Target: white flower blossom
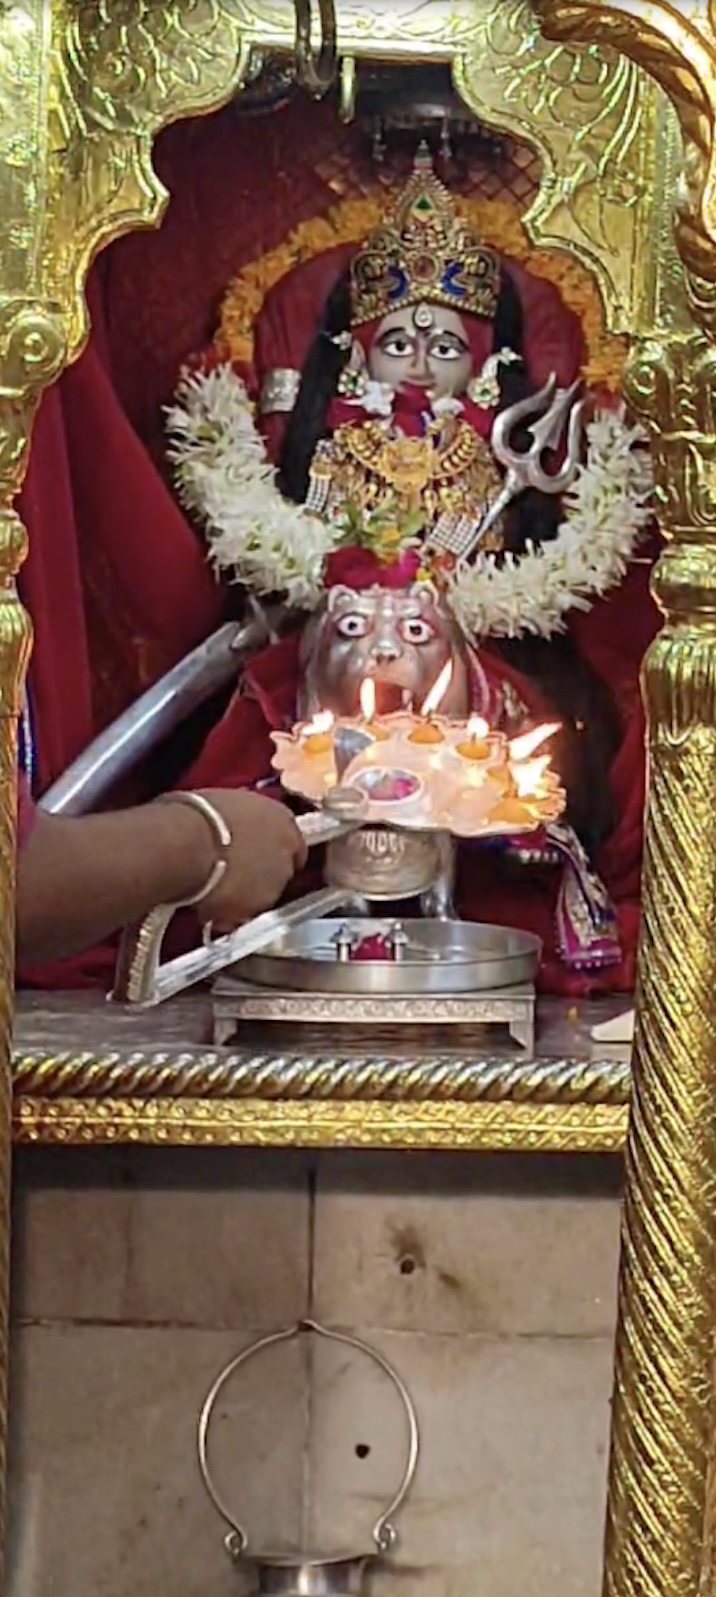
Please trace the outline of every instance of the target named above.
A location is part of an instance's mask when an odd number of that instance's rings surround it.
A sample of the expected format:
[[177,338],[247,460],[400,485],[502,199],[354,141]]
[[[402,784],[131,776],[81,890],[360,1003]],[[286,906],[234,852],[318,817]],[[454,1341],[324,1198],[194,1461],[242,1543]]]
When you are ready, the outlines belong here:
[[436,396],[431,402],[432,415],[437,419],[444,417],[455,417],[464,412],[464,404],[453,395]]
[[360,393],[350,402],[367,413],[386,418],[392,416],[395,400],[395,392],[391,385],[368,378],[361,387]]
[[312,608],[320,596],[324,563],[336,542],[336,534],[317,517],[283,499],[276,486],[275,473],[256,427],[246,387],[227,363],[210,372],[183,375],[177,393],[177,403],[168,411],[169,455],[175,466],[178,490],[185,507],[203,520],[211,557],[218,570],[231,572],[235,579],[263,596],[281,592],[290,606]]
[[476,636],[492,634],[514,637],[529,634],[548,636],[563,629],[569,609],[588,610],[592,598],[602,596],[622,579],[640,536],[651,518],[652,473],[642,428],[628,426],[621,412],[599,411],[587,428],[587,458],[564,497],[565,518],[555,540],[527,549],[520,558],[482,554],[471,564],[457,569],[450,591],[450,602],[464,627]]

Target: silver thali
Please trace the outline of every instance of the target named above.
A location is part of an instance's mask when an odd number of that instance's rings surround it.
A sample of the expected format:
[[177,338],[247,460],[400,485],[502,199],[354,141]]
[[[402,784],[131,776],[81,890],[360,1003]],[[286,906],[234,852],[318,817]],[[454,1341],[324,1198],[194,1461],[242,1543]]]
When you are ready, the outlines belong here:
[[[275,942],[235,967],[233,974],[260,987],[309,992],[387,995],[443,995],[489,991],[534,983],[541,955],[541,940],[525,932],[482,924],[415,919],[392,920],[360,918],[350,922],[334,919],[312,920],[280,936]],[[401,942],[399,959],[340,957],[338,950],[351,938],[393,937],[397,929]]]

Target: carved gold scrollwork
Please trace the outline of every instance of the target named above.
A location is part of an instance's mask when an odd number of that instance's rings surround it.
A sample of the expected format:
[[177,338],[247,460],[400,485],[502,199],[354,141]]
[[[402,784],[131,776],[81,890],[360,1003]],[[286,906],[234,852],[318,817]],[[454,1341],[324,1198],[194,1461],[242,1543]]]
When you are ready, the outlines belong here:
[[682,596],[672,582],[667,595],[665,570],[673,571],[677,564],[710,556],[712,546],[699,544],[704,535],[712,538],[716,524],[716,348],[700,335],[695,334],[642,341],[635,348],[627,369],[625,393],[633,410],[654,433],[653,452],[657,499],[661,525],[670,542],[658,580],[664,599],[682,611],[697,603],[691,591]]
[[634,327],[651,265],[646,258],[649,210],[652,205],[657,151],[655,130],[660,94],[632,62],[608,50],[584,50],[567,43],[552,44],[543,37],[529,0],[509,0],[482,8],[469,44],[458,56],[454,73],[461,93],[483,119],[498,127],[506,127],[537,149],[545,166],[540,190],[524,221],[536,243],[567,246],[598,278],[605,300],[608,324],[615,332]]
[[[63,321],[58,307],[45,308],[36,303],[24,305],[15,301],[5,305],[4,325],[0,337],[0,493],[6,501],[13,498],[22,475],[32,417],[42,389],[58,375],[66,356],[66,341]],[[14,576],[18,565],[13,565],[9,574]]]
[[0,245],[0,906],[0,1236],[0,1537],[4,1520],[4,1472],[7,1354],[7,1257],[11,1106],[10,1061],[14,976],[14,913],[16,802],[16,730],[30,641],[29,621],[16,596],[15,577],[25,553],[26,532],[12,505],[24,468],[32,420],[42,386],[60,370],[65,351],[64,325],[56,305],[48,302],[42,279],[41,231],[44,223],[45,193],[43,155],[49,68],[47,12],[41,0],[4,7],[0,13],[0,205],[3,221]]
[[216,108],[239,87],[248,68],[250,45],[233,10],[218,0],[177,0],[155,5],[146,0],[83,0],[79,5],[61,5],[52,49],[52,97],[48,107],[50,138],[48,177],[53,243],[48,258],[48,274],[67,315],[70,356],[79,350],[86,331],[83,286],[90,260],[100,246],[131,226],[158,223],[168,197],[151,164],[152,140],[161,127],[179,117]]
[[695,280],[695,298],[699,298],[699,281],[713,282],[716,277],[716,149],[713,141],[716,124],[716,37],[712,4],[707,10],[702,0],[677,6],[658,1],[648,4],[635,0],[534,0],[534,7],[548,37],[580,46],[593,41],[622,52],[664,89],[676,110],[684,137],[685,154],[679,191],[676,195],[676,239],[688,275]]

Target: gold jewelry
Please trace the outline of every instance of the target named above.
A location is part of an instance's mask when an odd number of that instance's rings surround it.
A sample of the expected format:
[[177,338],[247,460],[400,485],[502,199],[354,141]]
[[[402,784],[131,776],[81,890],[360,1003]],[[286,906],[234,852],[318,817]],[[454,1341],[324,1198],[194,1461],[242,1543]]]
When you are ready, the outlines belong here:
[[179,803],[191,808],[203,816],[211,831],[219,856],[212,867],[210,874],[204,886],[193,896],[183,901],[183,907],[197,906],[213,892],[225,875],[228,868],[227,854],[233,842],[233,836],[224,818],[203,794],[192,791],[178,791],[164,794],[157,802],[164,803]]
[[351,351],[350,358],[343,368],[337,384],[337,392],[340,397],[351,400],[359,401],[364,397],[368,383],[368,376],[364,353],[358,341],[353,338],[352,333],[338,336],[347,339]]
[[422,302],[416,306],[413,315],[413,324],[416,330],[425,332],[433,328],[435,321],[435,317],[433,309],[430,305]]
[[358,250],[351,265],[352,325],[358,326],[410,305],[423,308],[435,304],[447,306],[458,312],[493,319],[500,287],[500,258],[459,213],[448,190],[435,176],[427,147],[422,146],[410,180],[390,214]]
[[365,512],[398,505],[402,511],[423,510],[427,526],[444,513],[481,517],[484,507],[500,489],[501,479],[489,447],[467,422],[461,421],[442,438],[436,427],[420,438],[397,437],[379,420],[340,427],[320,458],[323,478],[330,473],[331,487],[326,496],[353,503]]
[[259,408],[262,415],[269,415],[282,413],[290,414],[294,408],[298,394],[301,380],[300,372],[292,368],[274,368],[266,374],[262,384],[259,403]]
[[356,369],[349,364],[343,370],[339,378],[337,386],[337,392],[340,397],[348,399],[359,400],[365,396],[367,385],[367,379],[365,371]]
[[507,347],[500,351],[489,355],[481,370],[472,377],[467,388],[467,394],[472,402],[482,408],[495,409],[500,402],[500,380],[499,375],[501,367],[520,363],[521,357]]
[[470,379],[466,391],[468,398],[479,408],[494,409],[499,404],[500,392],[499,380],[496,373],[487,377],[483,374],[477,375]]

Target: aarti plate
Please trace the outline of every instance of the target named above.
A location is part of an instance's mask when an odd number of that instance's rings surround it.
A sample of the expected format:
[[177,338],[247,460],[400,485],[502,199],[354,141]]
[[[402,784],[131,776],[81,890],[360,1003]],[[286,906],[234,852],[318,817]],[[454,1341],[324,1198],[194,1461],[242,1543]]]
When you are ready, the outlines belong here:
[[[369,800],[361,823],[388,826],[396,830],[446,832],[464,839],[504,837],[527,834],[560,817],[564,807],[564,792],[555,774],[546,772],[540,793],[508,800],[498,776],[480,772],[480,781],[466,780],[457,765],[440,772],[406,761],[403,748],[393,761],[385,746],[380,746],[382,759],[378,765],[376,753],[370,761],[363,756],[350,764],[343,777],[343,788],[357,787]],[[297,761],[279,769],[283,789],[312,804],[321,805],[328,801],[335,778],[327,761],[324,770],[311,770],[309,776]],[[503,820],[489,819],[496,805],[510,803],[513,813]],[[391,781],[395,796],[389,797]]]

